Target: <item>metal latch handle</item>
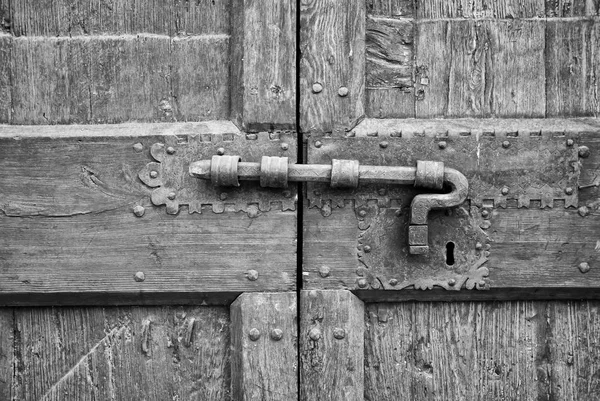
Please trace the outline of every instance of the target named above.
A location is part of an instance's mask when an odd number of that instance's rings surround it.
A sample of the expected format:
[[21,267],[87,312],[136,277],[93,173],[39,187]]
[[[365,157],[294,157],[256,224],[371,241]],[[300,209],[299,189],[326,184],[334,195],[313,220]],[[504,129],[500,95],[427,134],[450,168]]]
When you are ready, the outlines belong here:
[[417,161],[417,167],[397,166],[361,166],[357,160],[343,160],[333,159],[331,165],[304,164],[288,164],[288,157],[275,157],[263,156],[260,163],[242,162],[240,156],[213,156],[211,160],[204,160],[191,163],[189,167],[190,175],[203,179],[210,179],[216,186],[239,186],[239,180],[259,180],[262,187],[286,188],[289,182],[329,182],[333,188],[356,188],[361,183],[412,185],[417,187],[441,190],[446,183],[451,189],[450,193],[440,194],[422,194],[415,196],[411,204],[409,235],[409,253],[414,254],[423,254],[428,252],[428,236],[427,217],[430,210],[453,207],[461,204],[466,200],[468,192],[468,182],[465,176],[455,169],[445,168],[443,162],[427,161]]

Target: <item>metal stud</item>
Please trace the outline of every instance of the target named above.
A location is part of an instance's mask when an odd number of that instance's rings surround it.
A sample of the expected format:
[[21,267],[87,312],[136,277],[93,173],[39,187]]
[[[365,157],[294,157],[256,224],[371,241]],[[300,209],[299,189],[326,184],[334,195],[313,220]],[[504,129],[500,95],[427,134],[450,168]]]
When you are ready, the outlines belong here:
[[158,177],[158,172],[153,170],[154,171],[150,171],[149,176],[150,174],[150,177],[154,179]]
[[566,188],[565,189],[565,194],[570,195],[572,195],[574,191],[572,187],[568,187]]
[[223,201],[227,199],[228,198],[228,194],[224,192],[219,195],[220,199],[221,200]]
[[579,157],[584,158],[586,158],[590,156],[590,149],[586,146],[580,146],[578,149],[578,151]]
[[503,187],[501,191],[502,195],[507,195],[509,192],[509,188],[507,187]]
[[220,155],[224,155],[225,153],[225,149],[221,147],[222,148],[218,148],[217,150],[217,154]]
[[586,217],[590,212],[588,207],[586,206],[582,206],[578,208],[578,212],[581,217]]
[[309,337],[314,341],[318,341],[321,338],[322,334],[320,330],[321,329],[316,328],[312,328],[309,333]]
[[389,283],[392,286],[396,286],[398,284],[398,280],[396,279],[391,279],[390,278]]
[[380,147],[380,148],[384,149],[388,147],[389,143],[386,141],[382,141],[382,143],[381,141],[379,145]]
[[319,93],[323,90],[323,86],[319,83],[317,82],[312,85],[312,89],[313,93]]
[[169,146],[168,148],[167,146],[166,152],[171,155],[173,155],[175,153],[175,149],[173,147]]
[[250,281],[255,281],[258,279],[259,275],[257,271],[255,270],[248,270],[246,274],[247,279]]
[[342,328],[336,327],[335,329],[334,327],[333,334],[334,338],[340,340],[345,338],[346,333],[344,329]]
[[446,149],[447,145],[447,142],[445,141],[441,141],[438,143],[438,147],[441,149]]
[[341,97],[346,97],[349,93],[349,89],[347,87],[341,86],[338,91],[338,95]]
[[138,142],[139,143],[134,144],[133,147],[134,151],[138,152],[138,153],[142,151],[143,150],[143,146],[142,144]]
[[174,192],[170,192],[167,196],[168,199],[170,200],[174,200],[176,197],[176,193]]
[[507,141],[503,141],[502,145],[505,149],[509,148],[511,144],[510,143],[510,142],[506,140]]
[[361,278],[357,280],[357,284],[359,288],[366,288],[368,284],[367,280],[365,278]]
[[140,271],[136,273],[135,272],[134,279],[137,282],[143,282],[145,279],[145,274],[142,272]]
[[572,147],[574,144],[574,140],[572,139],[567,139],[566,144],[568,147]]
[[448,281],[448,285],[451,286],[455,286],[456,284],[456,280],[454,279],[449,279]]
[[260,332],[257,328],[253,328],[249,330],[248,335],[251,341],[257,341],[260,337],[261,333]]
[[283,332],[281,329],[277,328],[271,331],[270,336],[272,340],[277,341],[281,340],[283,337]]
[[320,141],[316,141],[314,144],[314,145],[316,148],[320,148],[322,146],[322,142]]
[[483,245],[479,242],[477,242],[475,246],[476,251],[477,250],[481,250],[483,247]]
[[326,278],[327,277],[330,275],[330,268],[327,266],[321,266],[319,269],[319,274],[322,278]]
[[491,226],[491,222],[488,220],[484,220],[480,225],[481,228],[485,230],[489,229]]
[[360,210],[358,214],[359,214],[360,217],[365,217],[367,214],[366,210]]
[[364,252],[366,253],[370,253],[371,251],[371,247],[369,245],[365,245],[363,248]]
[[481,214],[483,215],[481,216],[485,218],[489,216],[489,211],[484,209]]
[[136,205],[133,209],[133,213],[138,217],[142,217],[145,213],[145,209],[144,207],[140,205]]
[[579,269],[581,272],[582,273],[586,273],[590,271],[590,266],[587,262],[583,262],[579,264]]
[[281,145],[281,149],[285,151],[287,151],[289,149],[289,145],[286,143],[282,143]]

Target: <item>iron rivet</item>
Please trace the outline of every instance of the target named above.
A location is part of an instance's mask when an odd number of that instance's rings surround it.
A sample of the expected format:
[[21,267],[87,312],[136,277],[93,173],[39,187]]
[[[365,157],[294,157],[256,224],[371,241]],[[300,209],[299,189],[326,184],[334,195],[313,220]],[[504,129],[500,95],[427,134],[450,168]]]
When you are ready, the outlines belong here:
[[318,341],[321,337],[321,331],[317,328],[312,328],[309,333],[309,337],[314,341]]
[[171,155],[175,153],[175,149],[174,148],[169,146],[168,148],[167,146],[166,152]]
[[158,172],[153,170],[154,171],[150,171],[149,176],[150,174],[150,177],[154,179],[158,177]]
[[389,143],[387,141],[383,141],[378,145],[383,149],[384,149],[388,147]]
[[582,273],[586,273],[589,272],[590,268],[590,266],[587,262],[583,262],[579,264],[579,269]]
[[217,150],[217,154],[220,155],[224,155],[225,153],[225,149],[223,148],[218,148]]
[[448,285],[451,286],[455,286],[456,282],[456,280],[454,279],[449,279],[448,281]]
[[485,287],[485,283],[486,285],[485,281],[481,281],[477,284],[481,287]]
[[364,278],[360,278],[359,280],[358,278],[357,284],[359,288],[363,288],[367,287],[368,283],[366,279]]
[[286,198],[290,198],[291,196],[291,191],[289,190],[284,190],[283,192],[283,196]]
[[483,210],[481,214],[482,214],[482,218],[483,216],[484,218],[489,216],[489,211],[487,210]]
[[565,188],[565,194],[570,195],[572,195],[574,190],[573,189],[572,187],[569,187]]
[[335,329],[334,327],[333,334],[334,338],[339,340],[344,339],[346,334],[344,329],[342,328],[336,327]]
[[316,141],[314,144],[314,145],[316,148],[320,148],[322,146],[322,142],[320,141]]
[[282,339],[283,337],[283,332],[281,329],[277,328],[271,331],[270,336],[274,341],[278,341]]
[[568,147],[572,147],[574,144],[574,143],[573,139],[567,139],[566,144]]
[[250,134],[246,134],[246,139],[251,140],[256,140],[258,137],[258,135],[254,133],[248,133]]
[[364,210],[360,210],[358,214],[359,214],[360,217],[365,217],[367,214],[368,213]]
[[138,282],[143,282],[145,279],[145,275],[142,271],[135,273],[134,278],[135,281]]
[[364,252],[367,253],[371,252],[371,247],[369,245],[365,245],[363,248]]
[[402,211],[401,209],[398,209],[395,211],[395,215],[398,217],[402,216]]
[[174,192],[170,192],[167,197],[170,200],[174,200],[176,197],[176,193]]
[[341,86],[338,91],[338,95],[341,97],[346,97],[349,93],[349,89],[347,87]]
[[507,187],[503,187],[501,191],[502,195],[507,195],[509,192],[509,188]]
[[249,330],[248,334],[251,341],[257,341],[260,337],[260,332],[257,328],[253,328]]
[[248,280],[252,281],[256,281],[257,280],[259,275],[257,271],[255,270],[248,270],[246,274]]
[[319,83],[315,83],[312,85],[312,89],[313,93],[320,93],[323,89],[322,85]]
[[138,153],[142,151],[143,150],[143,146],[142,144],[138,142],[139,143],[134,144],[133,147],[134,151],[138,152]]
[[502,146],[505,148],[509,148],[510,146],[511,145],[509,141],[503,141]]
[[136,205],[133,209],[133,213],[138,217],[142,217],[145,213],[145,209],[144,207],[140,205]]
[[578,208],[578,212],[580,216],[585,217],[590,214],[589,208],[586,206],[582,206]]
[[438,147],[441,149],[446,149],[447,145],[447,142],[445,141],[441,141],[438,143]]
[[480,225],[481,228],[485,230],[489,229],[491,226],[491,222],[488,220],[484,220]]
[[580,146],[578,150],[578,153],[581,158],[586,158],[590,156],[590,149],[586,146]]
[[378,190],[378,194],[381,196],[385,196],[387,192],[388,191],[384,188],[382,188]]
[[282,143],[281,145],[281,149],[285,151],[287,151],[289,149],[289,145],[286,143]]
[[326,278],[327,277],[330,275],[330,268],[327,266],[321,266],[319,269],[319,274],[322,278]]
[[392,286],[396,286],[398,284],[398,280],[396,279],[391,279],[390,278],[389,283]]
[[223,193],[225,192],[221,193],[219,197],[221,198],[219,199],[223,201],[226,200],[228,197],[227,193]]
[[479,242],[477,242],[475,246],[476,250],[481,250],[483,247],[483,245]]
[[309,293],[309,297],[313,298],[317,298],[318,296],[318,292],[315,290],[310,290]]

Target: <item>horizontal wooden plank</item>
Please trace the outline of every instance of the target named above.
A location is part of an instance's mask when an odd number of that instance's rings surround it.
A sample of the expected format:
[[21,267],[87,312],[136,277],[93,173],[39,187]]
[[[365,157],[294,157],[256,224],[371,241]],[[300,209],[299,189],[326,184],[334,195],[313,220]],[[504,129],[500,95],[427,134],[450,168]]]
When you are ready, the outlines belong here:
[[197,121],[229,118],[229,35],[208,35],[185,38],[171,38],[167,36],[136,35],[64,38],[35,38],[23,37],[0,41],[2,52],[10,51],[10,83],[12,112],[10,116],[2,114],[0,122],[19,124],[103,123],[115,123],[131,121]]
[[10,31],[17,36],[69,36],[107,34],[127,34],[148,33],[170,35],[220,34],[229,32],[230,5],[224,1],[198,0],[194,2],[173,0],[152,0],[141,2],[137,0],[118,0],[107,2],[88,0],[74,2],[67,0],[22,0],[11,2],[10,13],[7,17],[10,22]]
[[227,307],[127,307],[123,308],[19,308],[15,312],[16,328],[11,361],[14,365],[13,399],[82,400],[133,399],[159,400],[172,399],[198,399],[230,400],[230,353],[229,312]]
[[527,302],[488,303],[428,303],[368,304],[366,308],[365,353],[365,399],[491,400],[504,399],[527,399],[593,400],[600,390],[598,374],[600,367],[600,345],[596,339],[600,333],[599,302]]
[[[148,153],[151,145],[171,137],[185,142],[186,135],[205,135],[212,125],[223,131],[230,127],[229,134],[234,143],[240,135],[231,123],[191,124],[130,124],[122,126],[6,127],[0,137],[0,163],[5,174],[0,178],[0,219],[3,230],[0,236],[0,302],[14,304],[34,299],[40,302],[69,303],[81,297],[90,303],[98,302],[102,294],[113,296],[103,299],[108,303],[151,302],[152,294],[163,295],[154,302],[164,302],[168,294],[173,295],[166,303],[191,302],[190,293],[206,294],[197,298],[197,304],[206,301],[209,294],[220,292],[230,294],[218,296],[217,304],[242,291],[281,291],[296,288],[296,217],[294,211],[281,211],[285,196],[273,197],[273,203],[255,208],[251,216],[221,201],[203,205],[203,213],[188,213],[187,206],[181,206],[179,214],[169,216],[163,206],[153,206],[150,200],[151,190],[138,179],[138,172],[153,160]],[[132,212],[135,206],[143,206],[143,216],[138,217]],[[235,199],[235,190],[231,189],[229,199]],[[59,137],[52,137],[52,132],[63,132]],[[224,203],[223,209],[214,205],[218,203]]]

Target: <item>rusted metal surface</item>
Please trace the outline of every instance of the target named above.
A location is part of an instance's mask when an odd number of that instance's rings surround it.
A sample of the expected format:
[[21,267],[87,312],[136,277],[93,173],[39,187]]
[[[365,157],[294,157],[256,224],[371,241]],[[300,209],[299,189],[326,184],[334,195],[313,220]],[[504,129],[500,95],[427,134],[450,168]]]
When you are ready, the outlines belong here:
[[[469,184],[468,198],[477,206],[506,207],[509,202],[516,202],[519,207],[529,207],[532,201],[538,201],[541,207],[553,207],[554,200],[564,200],[565,207],[577,206],[578,198],[577,184],[579,175],[578,148],[569,135],[562,133],[543,132],[539,135],[513,137],[497,135],[463,136],[459,134],[437,138],[414,135],[410,137],[390,137],[386,139],[387,147],[380,147],[381,138],[373,137],[339,138],[319,137],[309,141],[308,163],[329,163],[336,158],[357,159],[361,164],[382,165],[403,165],[414,166],[418,160],[430,160],[443,162],[445,167],[457,169],[467,177]],[[407,205],[420,191],[403,187],[392,187],[384,183],[361,185],[353,191],[335,189],[321,183],[309,183],[307,189],[307,195],[311,207],[321,207],[329,200],[333,207],[343,207],[345,199],[354,199],[357,205],[363,205],[369,200],[376,200],[382,206],[389,206],[392,200]]]
[[[235,134],[168,136],[163,143],[157,143],[152,146],[150,153],[154,161],[148,163],[137,175],[147,186],[155,188],[150,197],[154,205],[166,205],[167,214],[178,214],[181,205],[188,205],[190,213],[196,212],[201,213],[203,206],[212,206],[213,213],[221,213],[227,210],[248,212],[252,216],[258,211],[269,211],[273,207],[279,207],[283,210],[295,210],[296,188],[261,188],[257,182],[241,182],[237,187],[237,166],[245,162],[260,162],[264,154],[275,156],[288,157],[293,163],[297,153],[295,133],[288,131],[267,133],[263,132],[243,135]],[[215,170],[215,178],[222,185],[233,185],[234,188],[215,187],[210,181],[199,180],[189,175],[188,167],[191,162],[203,159],[213,158],[219,167]],[[240,158],[231,158],[232,154]],[[257,179],[261,176],[258,171]]]

